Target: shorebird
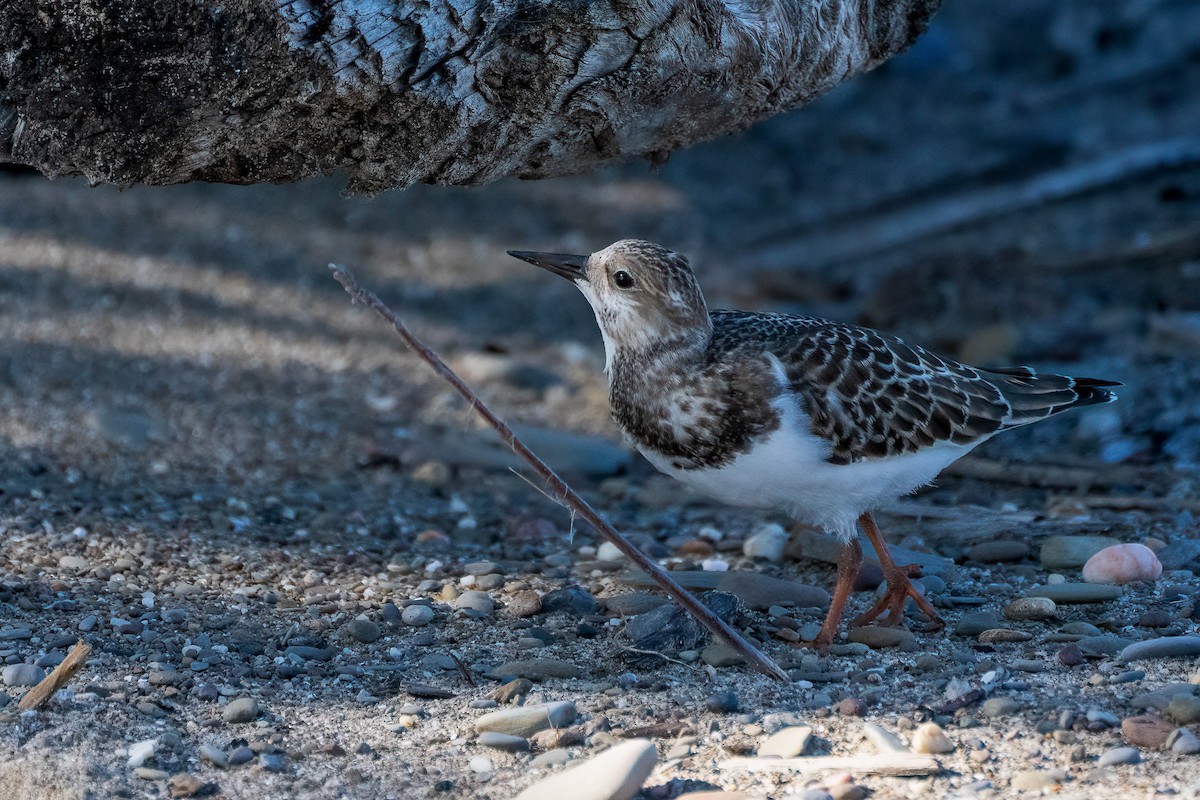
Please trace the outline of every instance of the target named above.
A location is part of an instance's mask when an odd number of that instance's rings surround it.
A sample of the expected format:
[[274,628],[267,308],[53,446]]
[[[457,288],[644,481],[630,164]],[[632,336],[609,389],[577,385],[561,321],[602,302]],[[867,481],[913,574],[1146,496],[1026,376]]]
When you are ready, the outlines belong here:
[[968,366],[868,328],[800,315],[709,309],[685,256],[642,240],[621,240],[589,256],[515,251],[509,254],[572,281],[591,304],[603,338],[612,417],[633,445],[658,469],[704,494],[731,505],[776,511],[837,536],[843,543],[831,605],[814,645],[831,644],[863,559],[854,526],[860,525],[876,551],[887,585],[882,598],[851,624],[900,625],[909,596],[935,624],[941,617],[911,583],[919,568],[896,565],[873,519],[872,509],[932,482],[940,471],[994,435],[1071,409],[1116,400],[1112,381],[1039,373],[1027,367],[984,369]]

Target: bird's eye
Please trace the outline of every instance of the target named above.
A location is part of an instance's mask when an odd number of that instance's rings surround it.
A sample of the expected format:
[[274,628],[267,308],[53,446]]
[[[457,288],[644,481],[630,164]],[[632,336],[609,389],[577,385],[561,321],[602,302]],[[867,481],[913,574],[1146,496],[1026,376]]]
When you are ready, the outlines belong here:
[[613,275],[613,283],[617,288],[626,289],[631,288],[634,284],[634,280],[631,274],[623,270],[618,270]]

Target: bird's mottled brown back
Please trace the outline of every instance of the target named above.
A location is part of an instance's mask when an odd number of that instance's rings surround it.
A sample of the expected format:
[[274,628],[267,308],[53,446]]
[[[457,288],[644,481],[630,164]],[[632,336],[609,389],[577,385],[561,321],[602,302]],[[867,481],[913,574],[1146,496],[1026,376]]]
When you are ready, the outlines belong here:
[[811,421],[812,432],[830,445],[829,461],[838,464],[915,452],[941,441],[967,445],[1002,429],[1011,415],[1011,405],[1000,388],[977,370],[866,328],[802,316],[718,311],[712,313],[713,333],[709,351],[761,351],[777,358]]

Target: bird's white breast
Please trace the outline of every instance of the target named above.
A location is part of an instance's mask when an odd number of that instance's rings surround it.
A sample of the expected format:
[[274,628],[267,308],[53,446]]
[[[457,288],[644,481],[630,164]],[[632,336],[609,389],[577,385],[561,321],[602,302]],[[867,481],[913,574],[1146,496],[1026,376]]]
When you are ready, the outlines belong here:
[[971,450],[978,442],[967,445],[940,443],[914,453],[837,465],[828,462],[829,445],[812,433],[809,421],[793,395],[785,392],[774,401],[781,415],[779,428],[721,468],[683,469],[674,466],[671,459],[646,448],[640,451],[656,468],[704,494],[731,505],[782,511],[793,518],[846,538],[852,537],[858,517],[863,513],[931,482],[941,470]]

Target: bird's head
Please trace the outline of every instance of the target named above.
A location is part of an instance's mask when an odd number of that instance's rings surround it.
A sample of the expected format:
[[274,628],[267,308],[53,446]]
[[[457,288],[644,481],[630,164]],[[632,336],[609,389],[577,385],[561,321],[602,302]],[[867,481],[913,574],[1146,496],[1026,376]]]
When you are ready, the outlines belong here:
[[579,288],[593,308],[604,338],[609,366],[618,351],[636,353],[655,347],[706,343],[711,330],[707,307],[699,286],[686,258],[659,245],[640,240],[627,239],[619,241],[589,256],[515,251],[509,254],[568,279]]

